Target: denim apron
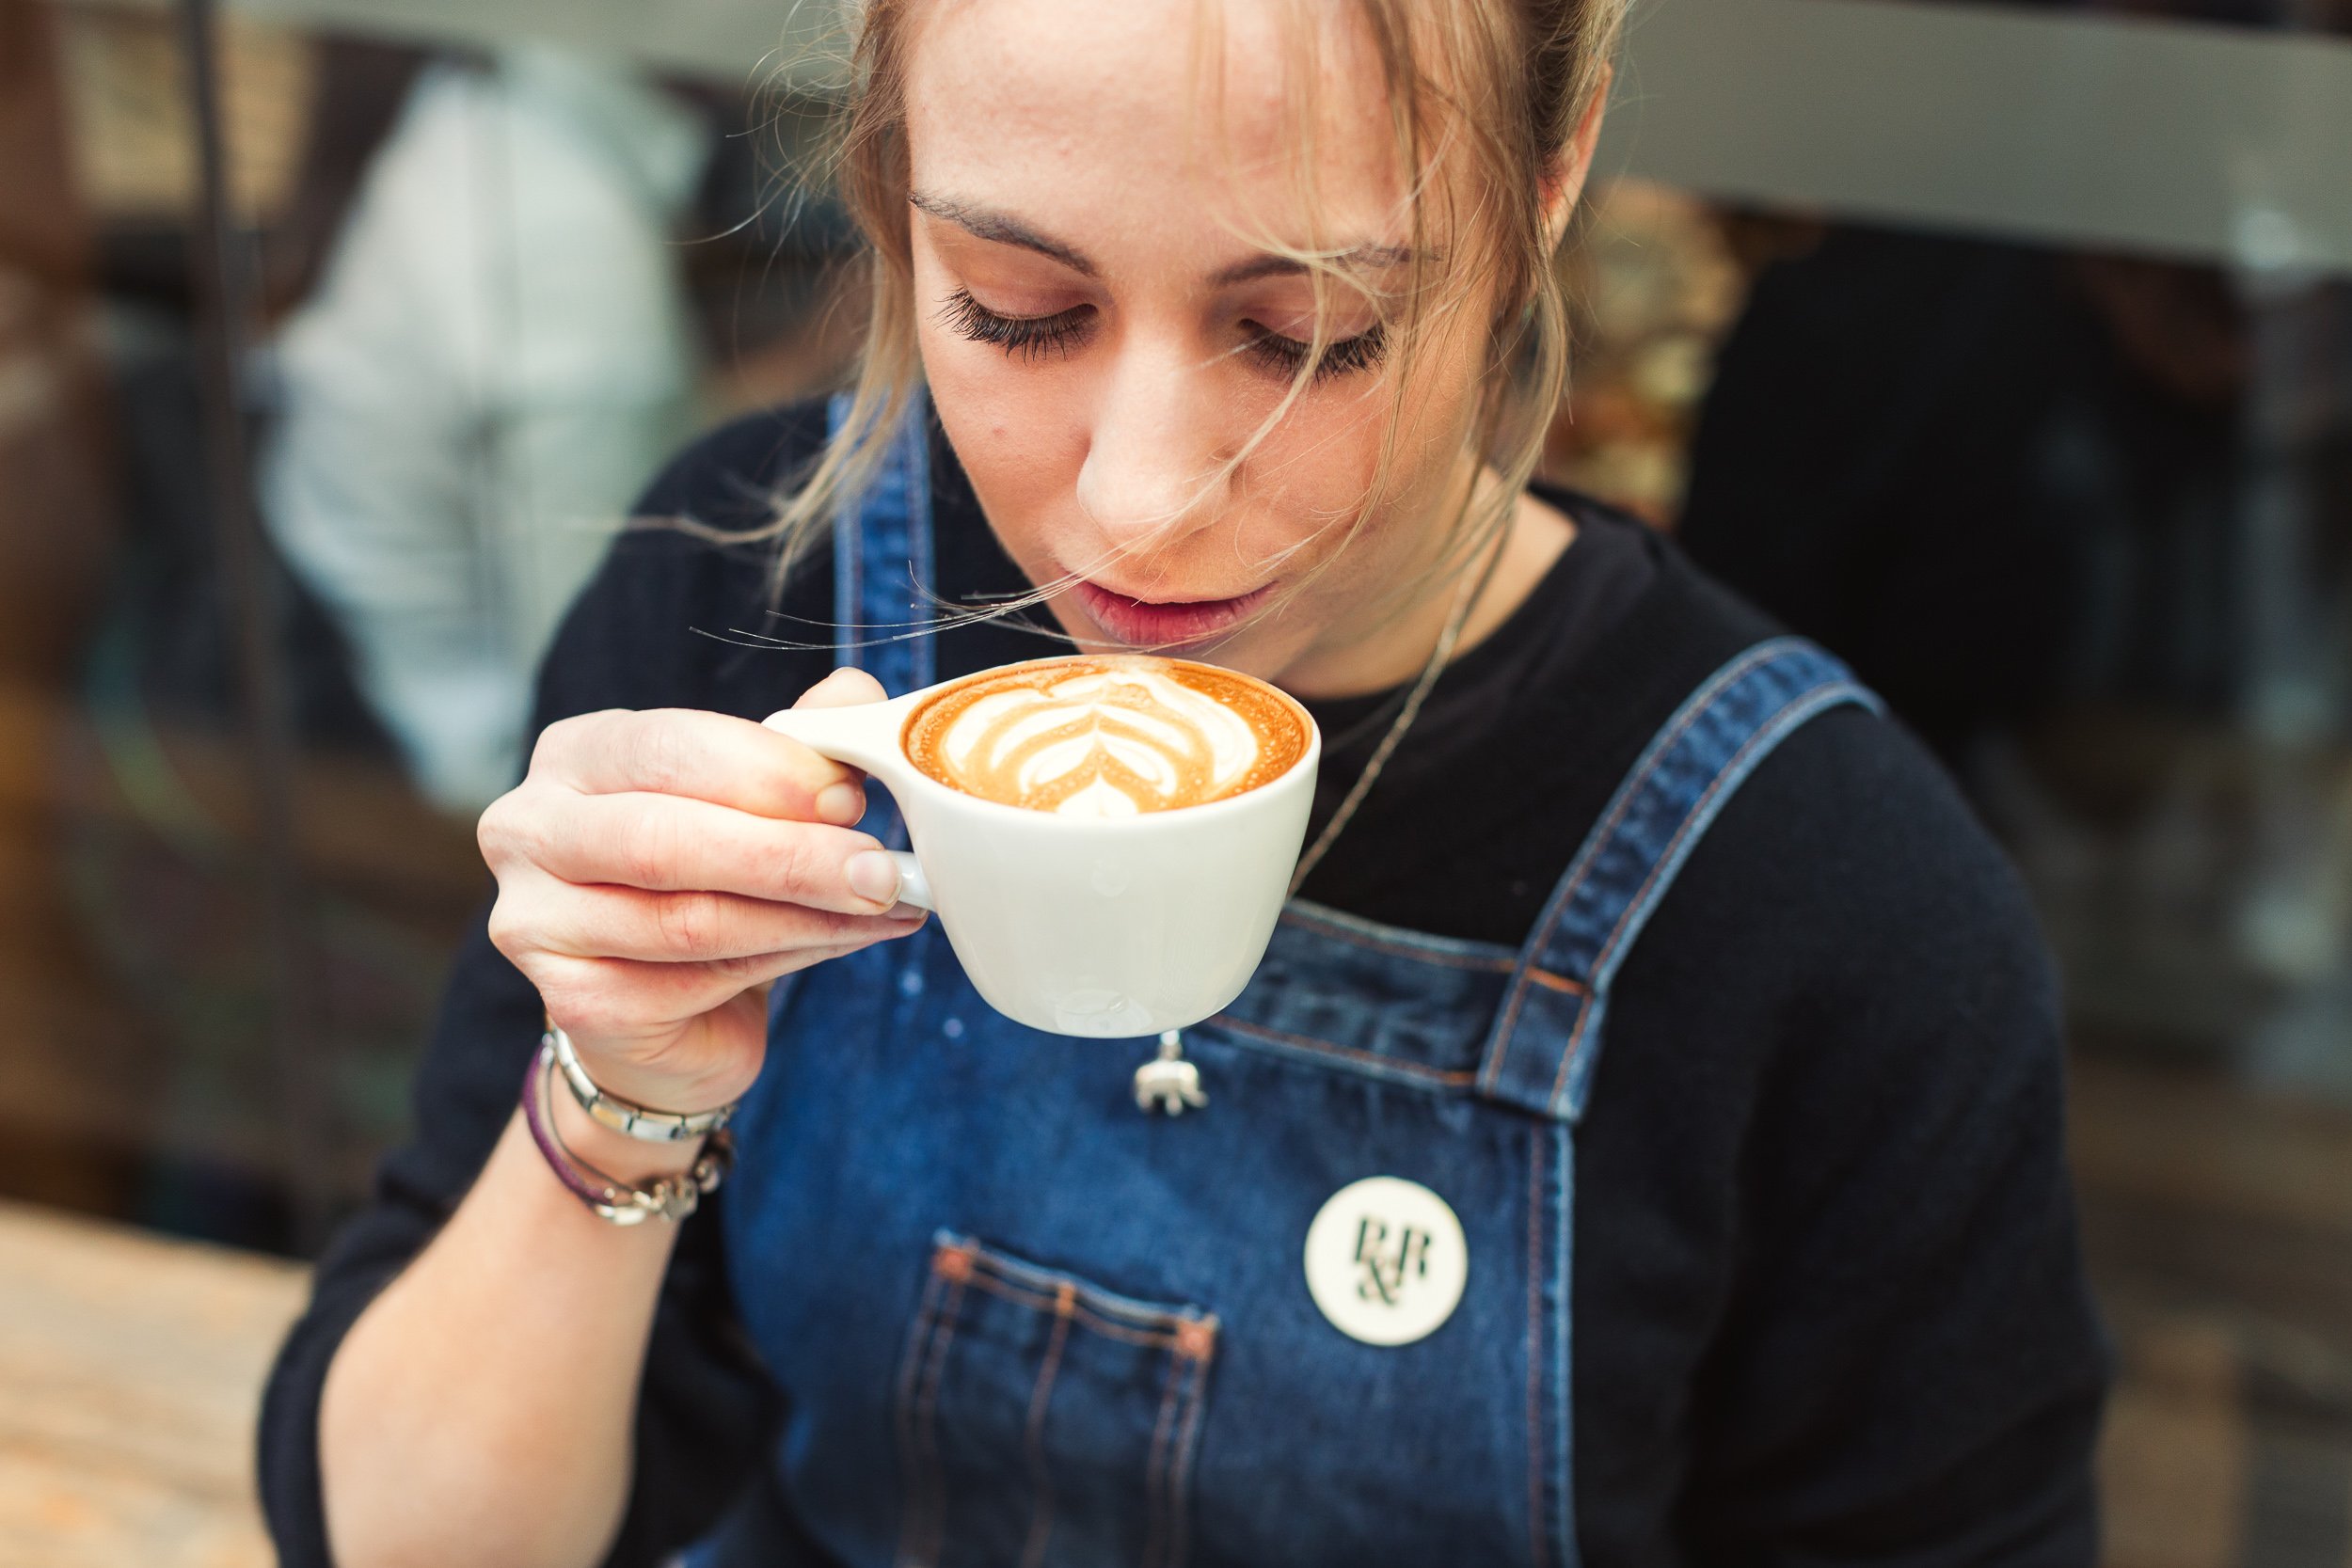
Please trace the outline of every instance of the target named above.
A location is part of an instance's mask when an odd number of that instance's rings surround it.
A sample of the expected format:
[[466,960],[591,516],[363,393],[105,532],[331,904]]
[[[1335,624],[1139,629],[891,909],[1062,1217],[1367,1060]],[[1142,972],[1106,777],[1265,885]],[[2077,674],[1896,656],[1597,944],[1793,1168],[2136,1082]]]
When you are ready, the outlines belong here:
[[[1574,1565],[1574,1145],[1599,1056],[1613,975],[1730,792],[1792,730],[1827,707],[1876,702],[1818,647],[1785,638],[1750,647],[1694,691],[1641,754],[1518,950],[1383,927],[1301,901],[1290,905],[1253,982],[1227,1012],[1182,1034],[1210,1103],[1175,1117],[1139,1109],[1132,1076],[1157,1042],[1064,1038],[1009,1022],[979,1000],[937,927],[822,965],[776,989],[767,1066],[736,1121],[741,1156],[723,1208],[733,1289],[744,1323],[787,1402],[758,1513],[697,1561],[932,1565],[1373,1564],[1483,1561]],[[1341,1331],[1309,1289],[1301,1244],[1332,1195],[1372,1176],[1397,1178],[1438,1196],[1459,1219],[1468,1273],[1449,1317],[1414,1343],[1375,1345]],[[839,521],[836,544],[842,652],[897,692],[933,679],[930,640],[885,641],[930,577],[930,478],[919,406],[876,483]],[[1407,1251],[1358,1242],[1367,1292],[1410,1270]],[[894,836],[896,820],[880,802],[867,828]]]

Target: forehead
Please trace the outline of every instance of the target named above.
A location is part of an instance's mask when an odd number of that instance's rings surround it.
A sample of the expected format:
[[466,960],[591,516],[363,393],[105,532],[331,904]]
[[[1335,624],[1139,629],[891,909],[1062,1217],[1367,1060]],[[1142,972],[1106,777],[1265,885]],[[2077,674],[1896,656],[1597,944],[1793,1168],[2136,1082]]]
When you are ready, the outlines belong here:
[[[1073,238],[1122,230],[1142,239],[1190,230],[1192,245],[1217,241],[1232,248],[1233,225],[1297,245],[1388,237],[1405,229],[1388,101],[1350,6],[1327,0],[942,0],[920,21],[908,61],[908,134],[914,185],[924,192],[1017,210],[1024,218]],[[1300,137],[1302,105],[1312,135]]]

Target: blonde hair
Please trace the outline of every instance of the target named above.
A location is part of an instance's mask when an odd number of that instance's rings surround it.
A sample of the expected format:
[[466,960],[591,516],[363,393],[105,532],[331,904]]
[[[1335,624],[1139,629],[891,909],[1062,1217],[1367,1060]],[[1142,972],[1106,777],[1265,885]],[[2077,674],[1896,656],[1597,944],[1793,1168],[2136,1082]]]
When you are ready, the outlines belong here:
[[[1389,98],[1395,157],[1406,181],[1411,240],[1404,282],[1375,297],[1390,341],[1391,410],[1374,481],[1348,526],[1370,515],[1391,480],[1400,412],[1422,333],[1434,305],[1462,298],[1491,280],[1499,302],[1471,426],[1470,446],[1501,477],[1483,503],[1467,495],[1443,544],[1438,572],[1418,574],[1413,594],[1452,576],[1507,523],[1515,498],[1535,468],[1568,372],[1569,320],[1553,252],[1549,179],[1608,73],[1628,0],[1345,0],[1371,41]],[[850,104],[831,157],[834,183],[862,236],[867,318],[845,418],[765,527],[733,538],[774,540],[777,591],[828,531],[837,509],[872,481],[920,380],[909,225],[910,175],[904,90],[914,13],[923,0],[865,0],[851,60]],[[1313,0],[1290,0],[1294,63],[1287,100],[1301,198],[1311,214],[1313,103],[1305,87],[1323,33]],[[1317,292],[1365,286],[1341,270],[1333,252],[1296,247],[1261,234],[1259,244],[1306,263]],[[1425,243],[1432,198],[1466,200],[1468,221],[1452,225],[1458,247],[1437,267]],[[1307,388],[1329,340],[1323,325],[1283,401],[1231,464],[1239,464]],[[1204,0],[1195,47],[1214,81],[1221,20],[1219,0]],[[1464,171],[1457,190],[1432,177],[1437,159],[1452,153]],[[1050,586],[1029,598],[972,614],[996,615],[1043,598]]]

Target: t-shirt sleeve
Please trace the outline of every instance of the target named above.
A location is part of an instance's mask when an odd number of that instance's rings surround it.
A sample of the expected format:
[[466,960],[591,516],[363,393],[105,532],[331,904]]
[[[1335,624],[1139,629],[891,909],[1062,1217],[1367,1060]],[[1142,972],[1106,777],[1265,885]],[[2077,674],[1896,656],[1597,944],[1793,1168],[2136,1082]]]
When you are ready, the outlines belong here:
[[[329,1568],[317,1450],[317,1414],[327,1369],[346,1333],[377,1292],[429,1243],[478,1176],[512,1111],[543,1023],[534,989],[487,941],[485,906],[455,960],[415,1087],[415,1131],[381,1165],[370,1202],[341,1229],[316,1267],[311,1303],[284,1343],[264,1394],[259,1438],[258,1473],[267,1523],[286,1568]],[[639,1407],[633,1496],[611,1562],[651,1565],[709,1526],[763,1449],[777,1403],[731,1307],[720,1242],[724,1189],[684,1225],[656,1312]],[[673,530],[624,533],[568,616],[543,664],[532,734],[563,717],[612,707],[727,706],[712,676],[711,642],[694,633],[708,625],[725,627],[761,590],[750,555],[721,551]],[[737,524],[765,492],[755,477],[773,472],[778,452],[803,433],[773,417],[734,427],[690,451],[654,483],[639,514]]]
[[[1887,731],[1867,766],[1779,770],[1779,781],[1814,780],[1811,799],[1774,799],[1769,768],[1734,809],[1811,817],[1826,825],[1819,856],[1794,856],[1783,890],[1800,906],[1829,909],[1832,889],[1847,889],[1843,915],[1820,923],[1759,1091],[1741,1162],[1740,1263],[1692,1408],[1701,1413],[1684,1525],[1701,1559],[1795,1565],[1988,1563],[2089,1568],[2097,1556],[2091,1459],[2108,1364],[2083,1269],[2064,1152],[2061,1026],[2056,982],[2027,899],[2002,858],[1918,751]],[[1833,748],[1870,721],[1856,716],[1789,742],[1791,750]]]

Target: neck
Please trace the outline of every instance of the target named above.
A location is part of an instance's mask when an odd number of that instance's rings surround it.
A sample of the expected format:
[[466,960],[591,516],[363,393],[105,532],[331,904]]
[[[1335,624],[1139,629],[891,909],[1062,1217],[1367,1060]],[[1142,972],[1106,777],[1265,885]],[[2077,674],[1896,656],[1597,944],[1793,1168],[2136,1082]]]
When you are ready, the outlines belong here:
[[[1455,610],[1464,575],[1486,573],[1490,557],[1494,567],[1468,611],[1450,657],[1457,658],[1480,643],[1521,606],[1575,538],[1574,523],[1556,510],[1523,491],[1513,499],[1501,541],[1477,549],[1445,572],[1435,571],[1435,552],[1417,558],[1408,571],[1428,587],[1403,605],[1359,626],[1321,640],[1278,674],[1278,683],[1299,697],[1342,698],[1391,689],[1412,681],[1426,666]],[[1476,501],[1489,501],[1502,481],[1491,469],[1479,466],[1466,477]],[[1436,515],[1450,519],[1462,515],[1458,486]],[[1425,530],[1432,536],[1441,531],[1434,521]]]

